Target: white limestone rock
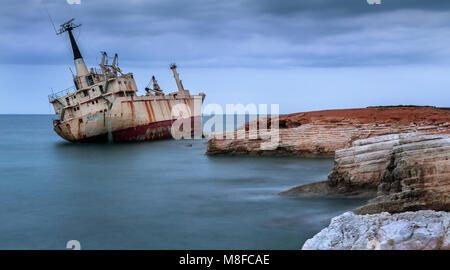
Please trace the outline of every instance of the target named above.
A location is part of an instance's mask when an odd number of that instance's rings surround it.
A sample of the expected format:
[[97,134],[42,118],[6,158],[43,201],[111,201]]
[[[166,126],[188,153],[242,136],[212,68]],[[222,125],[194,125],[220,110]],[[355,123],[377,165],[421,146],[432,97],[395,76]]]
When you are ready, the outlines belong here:
[[306,241],[302,249],[307,250],[369,250],[373,249],[394,250],[417,250],[450,249],[450,237],[449,233],[450,225],[450,213],[442,211],[438,212],[430,210],[424,210],[415,212],[406,212],[395,214],[390,214],[386,212],[370,215],[357,215],[351,212],[347,212],[332,219],[330,225],[317,234],[312,238]]

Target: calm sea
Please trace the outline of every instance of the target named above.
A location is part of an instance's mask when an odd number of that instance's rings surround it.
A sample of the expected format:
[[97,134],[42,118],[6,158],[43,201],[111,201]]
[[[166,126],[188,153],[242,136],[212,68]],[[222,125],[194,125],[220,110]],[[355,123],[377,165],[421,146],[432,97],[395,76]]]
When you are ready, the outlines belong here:
[[329,224],[331,218],[365,203],[365,199],[295,198],[278,196],[276,193],[297,185],[326,179],[334,161],[326,158],[256,157],[211,157],[204,155],[207,140],[180,141],[170,140],[138,143],[116,144],[73,144],[65,141],[52,132],[52,115],[24,115],[18,116],[0,115],[0,249],[65,249],[68,240],[79,240],[82,249],[298,249],[309,238]]

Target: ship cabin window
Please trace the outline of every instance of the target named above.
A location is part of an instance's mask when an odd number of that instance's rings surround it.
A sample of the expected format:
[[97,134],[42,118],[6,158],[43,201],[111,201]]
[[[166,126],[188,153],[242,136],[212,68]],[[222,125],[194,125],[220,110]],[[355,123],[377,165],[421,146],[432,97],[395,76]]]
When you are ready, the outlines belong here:
[[79,120],[79,123],[83,123],[83,119],[81,117]]
[[70,104],[70,100],[67,96],[66,101],[66,102],[69,106]]
[[76,89],[78,90],[79,88],[78,84],[75,78],[74,80],[74,84]]
[[83,91],[84,97],[88,96],[88,92],[89,91],[85,90]]
[[103,91],[103,86],[101,85],[99,85],[99,88],[102,93]]
[[92,91],[95,92],[95,88],[92,88]]
[[86,80],[89,86],[94,84],[93,77],[92,79],[92,75],[88,75],[90,76],[86,76]]
[[124,96],[123,92],[119,92],[118,95],[119,97],[123,97]]
[[98,104],[98,100],[96,100],[97,105]]

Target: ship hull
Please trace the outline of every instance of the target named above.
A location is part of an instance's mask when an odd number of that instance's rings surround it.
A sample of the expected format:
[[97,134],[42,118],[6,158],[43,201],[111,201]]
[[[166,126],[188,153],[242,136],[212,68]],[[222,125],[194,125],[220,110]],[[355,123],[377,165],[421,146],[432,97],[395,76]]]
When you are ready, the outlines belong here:
[[[80,139],[72,139],[60,135],[61,132],[58,126],[55,127],[55,132],[57,133],[63,138],[71,142],[78,143],[91,143],[126,142],[149,141],[168,139],[172,139],[173,137],[171,130],[173,123],[174,125],[175,120],[167,120],[163,121],[155,122],[137,126],[114,131]],[[190,130],[185,132],[193,138],[195,134],[200,134],[201,138],[201,117],[192,117],[182,120],[186,123],[185,121],[190,122]]]
[[[201,134],[201,108],[203,100],[201,96],[186,96],[179,97],[166,96],[157,98],[144,96],[131,98],[127,97],[117,98],[113,103],[110,110],[97,111],[99,104],[91,104],[92,113],[71,117],[67,120],[63,121],[59,120],[54,120],[54,129],[57,134],[68,141],[73,142],[121,142],[142,141],[164,139],[172,138],[172,126],[175,121],[178,126],[181,122],[186,123],[181,130],[185,130],[182,134]],[[182,117],[175,117],[180,110],[185,112]]]

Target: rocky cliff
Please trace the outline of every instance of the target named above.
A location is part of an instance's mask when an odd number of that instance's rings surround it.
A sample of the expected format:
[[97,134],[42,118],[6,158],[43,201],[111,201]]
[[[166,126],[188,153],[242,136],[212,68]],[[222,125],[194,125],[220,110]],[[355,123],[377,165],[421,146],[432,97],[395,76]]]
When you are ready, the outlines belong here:
[[244,128],[246,133],[245,138],[239,139],[236,131],[233,135],[233,139],[220,138],[216,135],[208,141],[207,154],[256,155],[286,155],[309,156],[333,156],[336,150],[351,146],[353,141],[378,136],[397,133],[425,132],[430,133],[439,133],[449,128],[450,110],[431,107],[382,107],[378,108],[350,109],[318,111],[285,115],[279,116],[279,130],[280,142],[273,148],[266,148],[261,146],[269,142],[270,138],[258,135],[256,139],[250,139],[250,133],[249,127],[253,124],[247,124]]
[[405,134],[393,134],[354,141],[351,147],[336,151],[334,166],[328,177],[328,181],[303,185],[281,193],[286,195],[313,194],[377,195],[377,197],[369,201],[368,205],[356,210],[359,213],[399,212],[412,210],[429,209],[449,211],[450,202],[450,133],[428,135],[421,133],[409,133]]
[[369,215],[356,215],[350,211],[332,219],[330,225],[317,234],[312,238],[306,241],[302,249],[306,250],[317,249],[360,250],[386,249],[391,250],[415,250],[422,249],[429,250],[450,249],[450,213],[446,212],[437,212],[429,210],[424,210],[415,212],[406,212],[398,214],[391,214],[384,212],[379,214]]
[[[443,134],[441,135],[411,136],[401,136],[388,156],[388,162],[380,178],[376,177],[372,178],[372,183],[378,183],[377,191],[377,197],[369,201],[369,204],[355,211],[362,214],[386,211],[391,213],[427,209],[450,211],[450,134]],[[366,179],[370,182],[370,177]]]
[[[449,224],[449,212],[432,212],[450,210],[450,110],[431,107],[383,107],[359,109],[319,111],[279,116],[279,141],[275,146],[271,137],[254,131],[249,127],[260,125],[252,122],[242,127],[232,134],[233,139],[214,137],[208,142],[207,154],[329,156],[335,156],[335,164],[326,181],[304,185],[281,193],[287,195],[310,194],[369,195],[374,197],[367,205],[333,219],[330,225],[304,244],[303,249],[450,249]],[[245,138],[237,139],[239,134],[246,134]]]
[[[376,197],[370,200],[368,204],[353,211],[337,217],[333,219],[330,225],[304,244],[303,249],[450,249],[449,221],[450,197],[450,134],[446,133],[440,134],[423,134],[419,133],[395,134],[354,141],[351,148],[336,150],[335,165],[326,182],[314,183],[289,190],[284,194],[303,194],[307,193],[326,194],[365,194],[376,191]],[[431,210],[442,211],[448,212],[436,212]]]

